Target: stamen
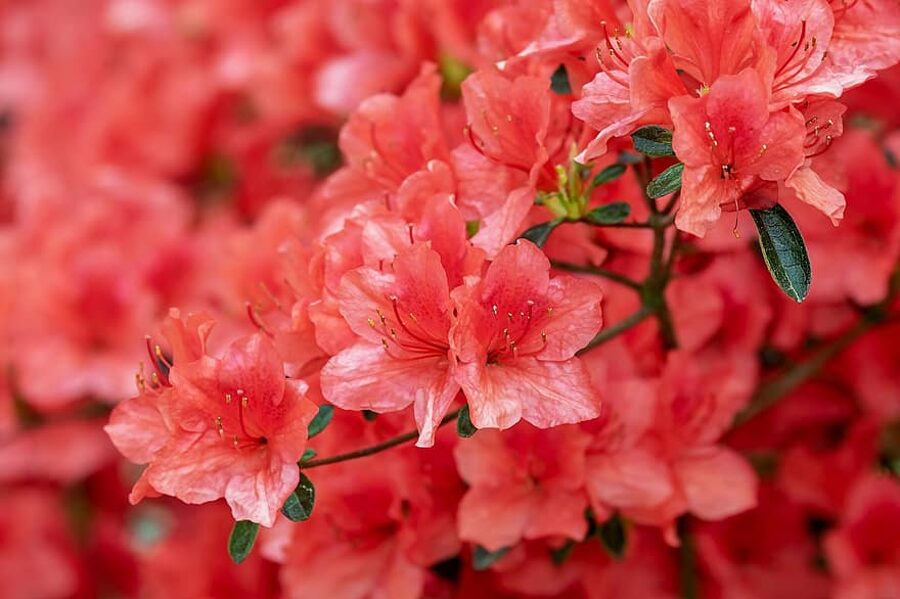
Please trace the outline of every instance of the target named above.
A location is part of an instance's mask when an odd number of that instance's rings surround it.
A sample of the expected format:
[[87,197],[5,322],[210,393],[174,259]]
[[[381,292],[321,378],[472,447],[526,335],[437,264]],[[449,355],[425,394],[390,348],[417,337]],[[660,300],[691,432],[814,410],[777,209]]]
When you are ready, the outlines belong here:
[[159,345],[154,345],[154,353],[157,359],[167,366],[170,370],[173,366],[173,365],[167,358],[163,353]]
[[162,370],[153,347],[151,336],[145,336],[145,343],[154,371],[151,375],[151,381],[154,385],[159,386],[162,384],[166,386],[170,386],[167,375]]
[[139,372],[135,373],[135,380],[137,388],[139,393],[144,393],[146,389],[146,384],[145,379],[142,373],[143,367],[142,362],[139,366],[140,370]]
[[806,35],[806,19],[801,20],[801,29],[798,41],[792,44],[794,48],[792,52],[780,67],[774,72],[774,77],[778,77],[791,62],[797,54],[801,44],[804,40]]
[[[609,50],[610,58],[617,58],[622,65],[627,68],[629,64],[627,60],[617,51],[615,46],[612,42],[609,36],[607,29],[607,24],[605,20],[601,22],[601,26],[603,30],[605,41]],[[619,45],[621,49],[621,44],[619,44]]]
[[251,323],[262,332],[271,338],[274,338],[274,334],[270,331],[262,320],[257,307],[253,306],[250,302],[246,302],[246,313]]

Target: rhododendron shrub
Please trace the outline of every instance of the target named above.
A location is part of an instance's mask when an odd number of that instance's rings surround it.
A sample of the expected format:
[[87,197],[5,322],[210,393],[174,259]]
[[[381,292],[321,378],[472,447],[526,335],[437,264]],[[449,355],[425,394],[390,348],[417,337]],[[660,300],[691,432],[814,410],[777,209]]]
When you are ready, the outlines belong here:
[[894,0],[438,0],[393,2],[362,0],[92,0],[0,3],[0,595],[6,597],[581,597],[900,598],[900,134],[900,5]]

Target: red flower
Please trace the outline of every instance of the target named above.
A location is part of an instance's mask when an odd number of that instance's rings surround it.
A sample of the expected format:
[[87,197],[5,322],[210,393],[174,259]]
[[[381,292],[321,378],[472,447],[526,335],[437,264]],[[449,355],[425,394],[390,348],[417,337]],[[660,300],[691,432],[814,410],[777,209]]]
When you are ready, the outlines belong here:
[[594,282],[570,277],[549,278],[550,264],[545,255],[532,243],[522,241],[503,249],[481,278],[470,278],[452,293],[458,319],[451,332],[451,344],[459,363],[456,376],[467,398],[473,424],[479,428],[508,428],[523,418],[536,426],[543,428],[595,418],[599,413],[599,401],[591,389],[584,365],[573,355],[591,340],[602,324],[600,308],[601,290]]
[[762,186],[764,181],[782,181],[791,176],[804,160],[803,142],[806,132],[802,118],[795,112],[769,112],[765,86],[756,71],[747,68],[738,75],[721,77],[710,89],[709,93],[699,98],[681,97],[672,99],[669,103],[675,127],[673,143],[677,156],[685,165],[681,201],[676,220],[678,228],[702,237],[711,224],[718,219],[723,206],[747,207],[741,204],[743,195]]
[[[141,383],[141,394],[117,406],[106,429],[118,449],[132,461],[149,464],[132,492],[132,503],[149,494],[172,495],[188,503],[203,503],[225,497],[236,520],[246,519],[271,527],[278,511],[299,480],[297,463],[306,447],[307,426],[315,413],[315,406],[305,398],[306,384],[298,380],[285,379],[282,361],[271,342],[259,333],[236,340],[219,360],[204,354],[192,361],[180,362],[177,350],[175,363],[167,377],[160,371],[154,374],[158,385]],[[202,342],[204,332],[192,337]]]

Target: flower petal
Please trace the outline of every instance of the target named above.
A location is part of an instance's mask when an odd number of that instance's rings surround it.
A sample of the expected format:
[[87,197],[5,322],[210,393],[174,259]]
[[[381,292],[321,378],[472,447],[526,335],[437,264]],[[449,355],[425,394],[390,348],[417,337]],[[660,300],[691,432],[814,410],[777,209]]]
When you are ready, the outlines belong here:
[[674,465],[676,475],[684,492],[690,511],[697,516],[706,520],[720,520],[753,508],[757,502],[757,478],[752,468],[743,458],[733,451],[723,447],[712,446],[693,449],[680,456]]

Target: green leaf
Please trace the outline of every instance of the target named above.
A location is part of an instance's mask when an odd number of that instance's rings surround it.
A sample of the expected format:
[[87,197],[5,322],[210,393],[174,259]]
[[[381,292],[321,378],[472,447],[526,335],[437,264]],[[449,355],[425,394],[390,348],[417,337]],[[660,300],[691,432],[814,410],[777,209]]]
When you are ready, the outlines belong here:
[[551,89],[554,93],[562,95],[568,95],[572,93],[572,90],[566,66],[561,63],[551,76]]
[[235,523],[229,538],[228,549],[230,557],[235,564],[239,564],[244,561],[251,551],[255,543],[259,529],[259,524],[246,520],[235,521]]
[[626,171],[626,165],[617,163],[604,168],[599,174],[595,176],[591,183],[592,188],[605,184],[618,178]]
[[305,474],[301,472],[300,476],[300,480],[294,491],[289,495],[282,508],[282,513],[293,522],[306,521],[312,514],[315,502],[315,489],[313,483]]
[[759,242],[766,265],[774,280],[785,293],[798,303],[803,301],[808,294],[811,282],[811,267],[806,247],[801,234],[794,221],[783,207],[777,204],[773,208],[762,210],[750,210],[759,235]]
[[619,515],[617,513],[609,519],[601,524],[598,529],[598,535],[601,542],[604,547],[611,556],[616,559],[621,559],[624,555],[627,547],[628,535],[627,525]]
[[553,230],[563,222],[564,218],[557,218],[557,219],[536,225],[526,230],[520,237],[529,240],[539,247],[543,247]]
[[489,551],[481,546],[477,545],[473,547],[472,556],[473,569],[477,571],[482,571],[487,569],[503,557],[510,551],[511,547],[505,547],[493,552]]
[[599,225],[613,225],[623,222],[630,214],[630,205],[625,202],[614,202],[599,207],[584,215],[583,220],[592,224]]
[[684,166],[681,162],[671,166],[658,175],[657,177],[650,181],[646,188],[648,196],[652,199],[663,197],[676,191],[681,188],[682,176]]
[[558,566],[563,564],[568,559],[576,545],[575,541],[569,539],[560,547],[555,549],[551,549],[550,553],[552,562]]
[[471,421],[470,418],[469,408],[467,404],[461,409],[457,418],[457,425],[456,423],[457,434],[461,437],[468,438],[474,435],[478,430]]
[[378,413],[370,410],[364,409],[362,412],[362,416],[365,420],[369,422],[374,421],[378,417]]
[[620,151],[618,155],[617,162],[627,165],[631,165],[639,163],[643,161],[643,157],[637,154],[632,153],[624,151]]
[[479,232],[481,225],[481,220],[471,220],[466,222],[466,228],[467,238],[471,238],[475,236]]
[[314,458],[317,454],[316,450],[312,448],[306,448],[302,456],[299,463],[301,464],[310,460]]
[[635,149],[643,154],[656,157],[667,156],[674,156],[674,151],[672,145],[672,132],[662,127],[651,125],[640,128],[632,134]]
[[308,427],[308,438],[310,439],[322,432],[329,424],[333,417],[334,407],[327,404],[325,404],[320,406],[316,415],[310,423]]

